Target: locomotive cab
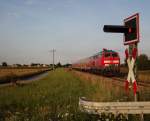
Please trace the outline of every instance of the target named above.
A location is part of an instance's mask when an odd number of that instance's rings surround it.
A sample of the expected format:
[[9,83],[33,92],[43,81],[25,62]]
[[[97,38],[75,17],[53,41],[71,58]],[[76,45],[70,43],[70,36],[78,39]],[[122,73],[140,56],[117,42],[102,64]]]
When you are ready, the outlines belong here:
[[114,51],[110,50],[104,50],[103,55],[103,70],[104,72],[108,72],[113,74],[114,73],[119,73],[120,71],[120,59],[118,53]]

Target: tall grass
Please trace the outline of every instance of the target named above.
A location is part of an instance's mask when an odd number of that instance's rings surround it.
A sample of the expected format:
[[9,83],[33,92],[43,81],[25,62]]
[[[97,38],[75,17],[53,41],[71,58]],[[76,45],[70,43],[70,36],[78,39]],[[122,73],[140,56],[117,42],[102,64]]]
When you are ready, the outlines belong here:
[[48,76],[38,81],[36,81],[22,85],[16,86],[0,87],[0,120],[5,121],[95,121],[95,117],[85,114],[80,112],[78,106],[79,97],[86,97],[89,99],[97,101],[116,101],[124,96],[123,88],[118,86],[114,87],[109,79],[107,80],[103,77],[99,78],[98,76],[84,75],[80,73],[69,72],[63,69],[57,69],[57,70],[49,72]]
[[93,85],[94,89],[93,88],[94,92],[92,95],[88,95],[87,99],[88,97],[90,100],[97,101],[105,101],[103,102],[110,101],[124,101],[128,100],[126,98],[126,93],[122,84],[122,86],[117,86],[117,83],[115,86],[112,79],[101,76],[94,75],[92,74],[79,72],[75,71],[76,72],[72,72],[76,75],[80,76],[81,79],[84,80],[85,85],[87,83],[91,85]]
[[87,116],[86,116],[79,111],[78,106],[79,97],[88,95],[88,94],[92,95],[93,92],[94,94],[94,87],[91,85],[83,83],[83,80],[82,80],[75,76],[68,73],[62,69],[59,69],[51,72],[50,71],[48,76],[36,82],[32,82],[32,83],[20,86],[18,86],[0,87],[0,120],[5,121],[53,121],[62,120],[67,121],[75,120],[77,121],[82,120],[86,120]]

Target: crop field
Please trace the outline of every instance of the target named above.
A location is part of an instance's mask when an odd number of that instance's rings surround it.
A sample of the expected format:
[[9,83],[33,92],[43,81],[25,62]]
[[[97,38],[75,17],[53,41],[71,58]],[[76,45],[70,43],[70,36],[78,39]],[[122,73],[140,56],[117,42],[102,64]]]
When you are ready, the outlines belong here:
[[11,78],[16,78],[25,77],[40,73],[41,72],[48,70],[48,68],[1,68],[0,71],[0,82],[4,81],[3,82],[13,79]]
[[78,107],[79,97],[85,97],[92,100],[103,101],[116,101],[119,99],[123,99],[125,95],[123,88],[118,86],[114,86],[107,80],[103,77],[99,78],[96,76],[93,77],[88,74],[82,74],[81,72],[71,71],[64,69],[57,69],[54,71],[50,71],[48,75],[42,79],[29,83],[20,85],[16,85],[4,87],[0,87],[0,120],[5,121],[95,121],[93,117],[88,115],[84,113],[81,113]]

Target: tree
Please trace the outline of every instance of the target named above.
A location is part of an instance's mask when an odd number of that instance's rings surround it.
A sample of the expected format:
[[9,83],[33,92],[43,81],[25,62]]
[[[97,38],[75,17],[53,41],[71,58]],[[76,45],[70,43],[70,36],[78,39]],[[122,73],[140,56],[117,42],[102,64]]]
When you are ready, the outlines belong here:
[[61,63],[59,61],[56,66],[57,67],[62,67]]
[[19,64],[14,64],[18,67],[21,67],[23,65]]
[[5,67],[7,67],[7,65],[8,67],[7,62],[2,62],[2,66]]
[[72,65],[68,63],[64,65],[62,66],[64,67],[70,67]]
[[148,57],[146,54],[141,54],[137,59],[138,68],[141,70],[145,70],[150,68]]

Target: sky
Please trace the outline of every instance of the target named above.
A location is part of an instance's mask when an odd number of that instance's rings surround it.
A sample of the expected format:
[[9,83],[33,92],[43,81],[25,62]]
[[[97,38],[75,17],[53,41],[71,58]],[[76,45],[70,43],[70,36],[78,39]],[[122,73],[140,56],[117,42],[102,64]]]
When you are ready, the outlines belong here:
[[128,46],[124,46],[123,41],[123,34],[117,34],[107,33],[103,32],[103,26],[108,24],[109,25],[123,25],[123,20],[127,17],[139,12],[140,18],[140,35],[139,50],[139,54],[147,54],[150,58],[150,43],[149,39],[150,33],[150,16],[149,12],[150,0],[0,0],[0,63],[5,61],[9,64],[14,64],[18,63],[20,64],[41,63],[48,64],[52,63],[52,54],[51,50],[54,49],[56,50],[55,55],[55,63],[61,62],[62,64],[68,63],[72,63],[80,59],[91,56],[96,53],[100,51],[104,48],[116,50],[120,54],[121,60],[125,60],[124,51]]

